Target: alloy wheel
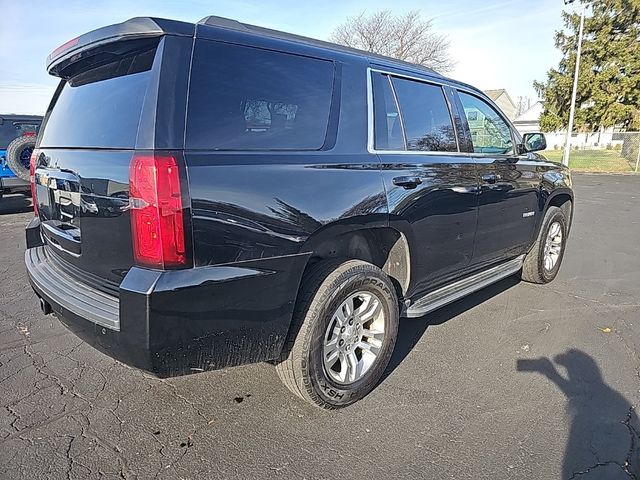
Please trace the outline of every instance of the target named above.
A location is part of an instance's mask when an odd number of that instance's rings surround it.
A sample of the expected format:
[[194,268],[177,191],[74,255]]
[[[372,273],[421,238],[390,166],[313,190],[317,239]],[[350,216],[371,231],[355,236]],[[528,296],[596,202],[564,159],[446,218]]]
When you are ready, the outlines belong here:
[[553,222],[550,226],[545,240],[544,253],[544,268],[548,271],[552,271],[558,262],[562,250],[563,234],[561,224],[558,222]]
[[339,384],[351,384],[362,378],[370,369],[377,359],[384,341],[385,333],[385,314],[381,299],[375,294],[371,292],[360,291],[351,295],[341,303],[334,313],[324,335],[323,354],[323,361],[326,372],[333,381]]

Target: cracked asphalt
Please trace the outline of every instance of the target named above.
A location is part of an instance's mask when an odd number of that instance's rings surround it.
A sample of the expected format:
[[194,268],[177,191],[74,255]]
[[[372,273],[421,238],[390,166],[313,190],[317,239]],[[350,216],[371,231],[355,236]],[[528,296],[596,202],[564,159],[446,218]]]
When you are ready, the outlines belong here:
[[0,302],[0,479],[171,478],[295,478],[574,479],[640,479],[640,431],[636,409],[640,396],[640,177],[574,175],[577,205],[568,249],[558,279],[547,286],[535,286],[508,279],[423,318],[402,321],[398,345],[385,379],[365,400],[336,413],[316,410],[289,394],[270,365],[260,364],[163,380],[156,379],[102,355],[65,330],[55,317],[41,315],[23,268],[24,227],[31,215],[28,201],[18,196],[0,199],[0,247],[2,291]]

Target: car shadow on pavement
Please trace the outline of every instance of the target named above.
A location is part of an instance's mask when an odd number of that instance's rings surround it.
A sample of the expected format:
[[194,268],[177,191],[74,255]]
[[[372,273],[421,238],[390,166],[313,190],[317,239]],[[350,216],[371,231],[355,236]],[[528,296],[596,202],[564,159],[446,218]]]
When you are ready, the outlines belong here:
[[429,327],[440,325],[480,304],[518,284],[520,280],[514,275],[487,287],[419,318],[401,318],[395,347],[388,366],[379,382],[384,381],[403,361],[422,337]]
[[12,194],[0,198],[0,215],[23,213],[29,212],[33,209],[32,202],[30,197],[19,194]]
[[[640,427],[635,409],[623,396],[604,382],[600,369],[593,358],[580,350],[571,349],[566,352],[555,356],[553,361],[545,357],[533,359],[517,359],[517,368],[518,372],[533,372],[541,374],[558,387],[567,399],[567,413],[570,421],[569,434],[563,462],[563,479],[597,479],[640,478]],[[556,365],[566,371],[566,376],[559,372]],[[629,381],[638,381],[635,377]]]

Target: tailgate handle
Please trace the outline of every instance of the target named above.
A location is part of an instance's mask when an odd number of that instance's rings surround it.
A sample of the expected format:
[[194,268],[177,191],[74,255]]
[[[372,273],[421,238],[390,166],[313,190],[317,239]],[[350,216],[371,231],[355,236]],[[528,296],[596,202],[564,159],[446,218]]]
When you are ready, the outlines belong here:
[[414,189],[423,182],[419,177],[405,176],[402,176],[393,178],[393,185],[400,186],[406,189]]

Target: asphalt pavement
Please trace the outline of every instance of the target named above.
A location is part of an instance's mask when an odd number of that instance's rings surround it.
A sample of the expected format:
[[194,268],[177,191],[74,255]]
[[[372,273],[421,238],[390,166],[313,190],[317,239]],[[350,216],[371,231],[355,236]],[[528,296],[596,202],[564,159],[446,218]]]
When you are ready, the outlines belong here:
[[640,479],[640,427],[635,410],[640,399],[640,176],[575,175],[576,209],[573,228],[559,277],[550,285],[536,286],[508,279],[420,319],[402,319],[397,349],[384,380],[365,400],[338,412],[322,412],[293,397],[281,384],[272,365],[260,364],[161,380],[125,366],[94,350],[64,329],[54,316],[42,316],[23,269],[24,227],[31,217],[29,201],[17,195],[0,200],[0,461],[0,479],[173,478],[242,479],[256,478],[357,479],[410,478],[441,479]]

